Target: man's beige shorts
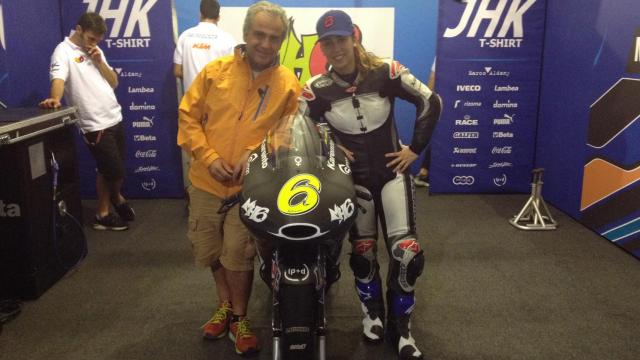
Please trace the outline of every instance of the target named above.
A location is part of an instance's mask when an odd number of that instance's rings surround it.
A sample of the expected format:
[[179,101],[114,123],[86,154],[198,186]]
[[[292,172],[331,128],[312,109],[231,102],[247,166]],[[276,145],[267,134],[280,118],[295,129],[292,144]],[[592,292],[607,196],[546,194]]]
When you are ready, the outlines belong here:
[[217,214],[223,199],[189,185],[190,202],[189,207],[189,227],[187,235],[191,243],[196,265],[202,267],[211,267],[218,259],[225,269],[236,271],[252,271],[254,258],[256,253],[255,246],[251,239],[248,231],[241,221],[237,204],[224,214]]

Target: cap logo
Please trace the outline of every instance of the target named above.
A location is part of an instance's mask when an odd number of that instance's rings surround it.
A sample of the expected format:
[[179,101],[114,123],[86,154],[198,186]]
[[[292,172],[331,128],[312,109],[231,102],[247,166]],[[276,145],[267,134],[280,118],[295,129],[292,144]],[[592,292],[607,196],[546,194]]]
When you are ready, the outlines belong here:
[[335,22],[334,18],[333,16],[329,16],[325,19],[324,23],[324,27],[327,28],[329,28],[333,26]]

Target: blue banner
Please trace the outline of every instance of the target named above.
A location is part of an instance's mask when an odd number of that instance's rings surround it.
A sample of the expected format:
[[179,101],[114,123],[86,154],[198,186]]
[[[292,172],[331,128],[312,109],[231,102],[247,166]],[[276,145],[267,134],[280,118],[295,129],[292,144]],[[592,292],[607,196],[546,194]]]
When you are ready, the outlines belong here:
[[[88,11],[98,12],[106,21],[108,30],[104,40],[99,45],[104,52],[108,61],[118,74],[119,82],[116,94],[122,107],[125,127],[127,154],[126,163],[127,171],[123,192],[125,196],[139,198],[182,197],[184,193],[179,149],[176,144],[177,122],[177,87],[172,71],[172,54],[175,46],[171,2],[155,0],[62,0],[62,22],[65,35],[69,35],[81,14]],[[83,145],[79,141],[80,157],[80,175],[82,183],[81,191],[84,196],[95,194],[95,163]]]
[[444,100],[444,110],[432,143],[433,151],[430,175],[431,191],[465,193],[504,193],[529,191],[535,151],[536,128],[546,1],[542,0],[440,0],[436,73],[437,90]]

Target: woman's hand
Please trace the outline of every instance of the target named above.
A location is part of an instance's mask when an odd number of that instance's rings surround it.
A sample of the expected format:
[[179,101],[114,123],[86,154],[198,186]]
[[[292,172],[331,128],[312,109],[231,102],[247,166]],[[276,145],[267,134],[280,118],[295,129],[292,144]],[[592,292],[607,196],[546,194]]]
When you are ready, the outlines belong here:
[[413,152],[409,147],[401,144],[401,150],[397,152],[389,153],[385,154],[385,157],[390,158],[394,158],[393,160],[389,161],[386,165],[387,168],[393,167],[393,171],[397,173],[401,173],[405,171],[411,164],[413,162],[418,159],[418,155]]

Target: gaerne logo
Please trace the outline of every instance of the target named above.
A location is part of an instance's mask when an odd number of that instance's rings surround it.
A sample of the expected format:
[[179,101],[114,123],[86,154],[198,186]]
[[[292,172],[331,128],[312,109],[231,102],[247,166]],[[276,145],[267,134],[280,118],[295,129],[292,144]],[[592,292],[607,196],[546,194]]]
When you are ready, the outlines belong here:
[[[84,0],[84,3],[88,3],[87,12],[97,12],[106,20],[111,24],[111,30],[107,37],[104,41],[108,48],[147,48],[150,46],[151,36],[149,21],[149,13],[159,0],[120,0],[116,8],[112,8],[112,0]],[[134,38],[134,34],[139,36]]]
[[515,135],[511,132],[493,132],[493,138],[513,138],[514,136]]
[[512,154],[512,146],[501,146],[503,147],[494,146],[492,149],[491,153],[494,155],[505,155]]
[[468,72],[468,76],[494,76],[509,77],[511,72],[505,71],[496,70],[491,67],[484,67],[484,69],[479,71],[475,70],[469,70]]
[[141,185],[144,190],[148,191],[152,191],[156,189],[157,185],[157,183],[155,179],[153,178],[149,179],[149,180],[141,182]]
[[513,167],[513,164],[510,162],[494,162],[488,166],[489,169],[496,168],[502,168]]
[[493,105],[493,108],[499,109],[497,108],[518,108],[518,103],[514,102],[512,104],[511,100],[507,100],[506,102],[501,102],[497,100],[496,100]]
[[501,187],[507,184],[507,178],[506,174],[502,174],[502,175],[498,177],[494,177],[493,180],[494,185],[498,187]]
[[152,135],[133,135],[133,140],[136,142],[153,142],[157,140],[156,136]]
[[[459,22],[454,28],[447,28],[444,33],[444,38],[453,38],[461,35],[467,30],[465,37],[472,38],[476,38],[481,24],[485,21],[486,25],[484,34],[478,39],[480,47],[499,48],[521,48],[524,36],[524,30],[523,18],[525,14],[529,9],[538,0],[514,0],[510,1],[502,0],[497,3],[486,0],[466,0],[466,6]],[[480,5],[476,9],[476,4]],[[508,8],[505,6],[510,3]],[[511,38],[506,37],[510,34]]]
[[135,156],[135,158],[156,158],[157,156],[157,150],[153,149],[152,150],[148,150],[144,151],[140,150],[136,151]]
[[475,180],[476,179],[472,176],[456,176],[452,178],[452,182],[454,185],[461,186],[469,186],[474,184]]
[[453,134],[453,138],[456,139],[475,139],[479,138],[479,132],[454,132]]
[[453,149],[453,153],[456,154],[477,154],[477,148],[462,148],[454,147]]
[[519,91],[519,87],[517,86],[505,85],[501,86],[495,85],[494,87],[494,91],[497,92],[517,92]]
[[139,94],[154,93],[156,89],[152,88],[142,87],[133,87],[129,86],[128,89],[128,93],[133,94]]
[[481,107],[483,102],[471,101],[456,100],[454,103],[454,108],[458,108],[459,106],[468,107]]
[[457,85],[456,87],[456,91],[459,92],[478,92],[482,90],[482,87],[479,85]]
[[142,104],[137,104],[134,102],[133,101],[129,107],[129,110],[134,111],[135,111],[156,110],[156,106],[152,104],[148,104],[146,101]]
[[151,117],[143,116],[141,121],[136,121],[132,122],[132,127],[135,128],[149,128],[153,127],[154,123],[153,122],[154,117],[153,116]]
[[451,164],[451,168],[474,168],[478,165],[475,163],[459,163],[455,164]]
[[134,173],[142,173],[155,172],[159,172],[160,170],[161,169],[157,166],[140,166],[134,170]]
[[21,210],[19,205],[14,203],[5,203],[4,200],[0,199],[0,217],[5,218],[13,218],[20,217],[21,215]]
[[463,119],[456,119],[455,121],[455,125],[458,126],[478,126],[478,120],[476,119],[472,119],[469,115],[465,115]]
[[494,118],[493,121],[493,125],[510,125],[514,123],[514,120],[515,114],[511,115],[506,114],[505,113],[503,118]]

